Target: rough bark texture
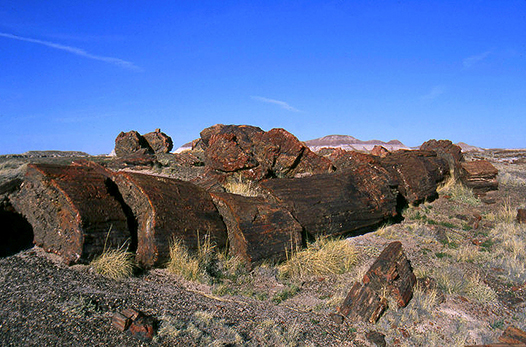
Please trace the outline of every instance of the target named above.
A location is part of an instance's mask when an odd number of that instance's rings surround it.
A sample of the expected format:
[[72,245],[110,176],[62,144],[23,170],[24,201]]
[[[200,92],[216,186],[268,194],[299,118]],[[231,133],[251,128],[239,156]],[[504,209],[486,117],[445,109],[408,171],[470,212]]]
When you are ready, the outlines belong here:
[[133,154],[149,154],[153,153],[153,151],[149,144],[147,140],[136,131],[133,130],[128,132],[121,132],[117,137],[115,141],[115,153],[118,157],[122,157],[127,156]]
[[485,160],[476,160],[478,161],[464,162],[461,164],[462,168],[461,180],[463,184],[472,189],[476,195],[483,195],[487,192],[493,190],[498,190],[498,183],[497,178],[498,170],[489,162]]
[[387,307],[387,301],[385,298],[381,298],[370,286],[357,282],[356,282],[349,292],[342,305],[339,311],[342,314],[353,321],[360,320],[369,322],[374,324],[381,316],[384,311]]
[[173,142],[171,137],[160,131],[160,129],[156,129],[155,131],[143,135],[144,139],[145,139],[152,150],[156,153],[168,153],[172,150],[173,146]]
[[179,239],[191,250],[196,250],[199,242],[203,243],[207,234],[218,247],[225,246],[227,234],[225,226],[211,198],[207,192],[191,183],[169,178],[130,172],[119,172],[116,176],[115,181],[126,204],[130,206],[137,219],[138,226],[137,235],[138,243],[136,257],[138,263],[145,267],[149,267],[163,265],[169,258],[169,247],[173,238]]
[[29,164],[24,182],[18,194],[12,197],[12,202],[17,211],[24,215],[33,228],[35,243],[48,251],[61,255],[68,264],[79,262],[87,262],[103,251],[106,242],[106,247],[119,247],[131,238],[126,216],[121,205],[111,193],[108,183],[112,173],[99,165],[91,162],[85,162],[66,166],[43,164]]
[[437,156],[436,152],[430,151],[408,151],[401,150],[392,153],[385,157],[379,159],[379,163],[389,172],[391,176],[397,183],[399,191],[409,204],[414,204],[429,199],[435,198],[437,194],[436,191],[438,185],[449,171],[449,166],[445,160]]
[[413,289],[416,282],[416,278],[413,272],[410,264],[403,251],[401,242],[397,241],[389,244],[383,251],[364,276],[363,283],[369,284],[377,293],[386,288],[390,296],[394,297],[400,307],[405,307],[412,297]]
[[277,204],[265,201],[265,199],[258,197],[246,197],[239,195],[224,193],[211,193],[214,201],[223,218],[228,230],[230,253],[238,256],[243,259],[249,264],[260,262],[267,259],[284,260],[287,254],[301,246],[301,225],[292,217],[290,213]]
[[328,174],[321,174],[308,177],[292,179],[269,179],[261,182],[261,187],[286,207],[310,235],[336,235],[348,233],[377,224],[396,214],[396,195],[391,188],[388,178],[375,172],[373,167],[365,165],[357,169]]
[[413,289],[416,282],[416,278],[412,271],[411,266],[404,253],[400,242],[396,241],[389,244],[383,251],[364,276],[363,281],[355,283],[338,311],[352,320],[363,320],[375,323],[380,317],[387,305],[386,294],[394,297],[400,307],[405,307],[412,297]]
[[332,164],[326,159],[315,154],[293,135],[283,129],[275,129],[265,132],[257,127],[242,125],[225,125],[219,124],[201,131],[201,137],[203,146],[205,150],[205,163],[211,169],[223,173],[229,173],[238,172],[246,178],[253,180],[259,180],[270,177],[291,177],[333,171]]
[[423,143],[420,147],[421,150],[433,151],[437,153],[438,156],[446,160],[449,166],[451,172],[454,178],[456,179],[460,178],[461,172],[461,164],[464,160],[461,147],[454,144],[449,140],[437,140],[433,139]]

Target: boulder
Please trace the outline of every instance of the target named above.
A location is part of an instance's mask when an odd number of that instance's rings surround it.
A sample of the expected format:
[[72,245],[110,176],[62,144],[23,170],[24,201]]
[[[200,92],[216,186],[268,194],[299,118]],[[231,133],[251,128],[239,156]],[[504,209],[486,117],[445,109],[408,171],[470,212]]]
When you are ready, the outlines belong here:
[[115,180],[124,201],[131,209],[137,220],[137,248],[136,259],[139,264],[147,268],[164,265],[169,258],[170,243],[175,239],[179,239],[189,249],[194,251],[209,237],[212,242],[219,247],[225,247],[227,238],[226,228],[209,194],[201,188],[189,182],[165,177],[122,171],[115,176]]
[[133,130],[128,132],[121,132],[117,137],[115,141],[115,153],[117,157],[123,157],[128,156],[134,154],[138,155],[147,154],[151,154],[154,152],[150,146],[147,140],[136,131]]
[[61,256],[67,264],[88,262],[101,253],[105,247],[120,247],[133,238],[128,226],[128,220],[111,184],[112,173],[101,166],[92,162],[80,162],[67,166],[48,164],[30,164],[19,192],[12,196],[11,200],[14,208],[25,217],[32,227],[34,235],[34,242],[49,252],[54,252]]
[[498,190],[498,183],[497,179],[498,171],[489,161],[483,160],[478,160],[474,161],[461,163],[462,170],[461,175],[461,182],[468,187],[472,189],[477,196],[482,196],[489,191]]
[[384,147],[379,145],[375,145],[371,151],[371,154],[375,156],[382,157],[382,158],[387,156],[390,152],[389,150],[388,150]]
[[349,170],[327,174],[321,174],[300,178],[289,178],[264,180],[260,184],[261,188],[274,199],[283,204],[310,235],[337,235],[355,232],[367,227],[373,226],[387,219],[396,215],[397,194],[392,188],[389,178],[381,171],[371,166],[363,165],[359,169]]
[[155,131],[142,135],[147,142],[150,148],[156,153],[169,153],[173,147],[173,143],[171,137],[160,131],[160,129],[156,129]]
[[275,129],[265,132],[257,127],[242,125],[225,125],[219,124],[201,131],[201,138],[205,153],[205,164],[211,169],[224,174],[238,172],[246,178],[253,180],[259,180],[271,177],[293,177],[297,175],[305,175],[333,171],[330,161],[315,154],[295,137],[283,129]]
[[444,180],[445,176],[449,171],[449,166],[445,160],[437,156],[437,153],[433,151],[407,151],[401,150],[392,153],[383,158],[378,158],[379,164],[389,172],[391,178],[396,182],[399,192],[409,204],[415,204],[425,200],[435,198],[437,194],[436,190],[440,182]]
[[438,156],[446,160],[448,163],[451,173],[455,179],[459,179],[461,172],[461,164],[464,160],[461,147],[452,143],[450,140],[437,140],[433,139],[423,143],[420,147],[421,150],[427,150],[436,152]]
[[302,240],[301,234],[302,228],[289,212],[276,203],[269,202],[260,197],[245,197],[240,195],[225,193],[211,193],[213,200],[222,216],[228,230],[229,248],[230,254],[238,256],[248,264],[252,264],[270,259],[279,261],[285,260],[287,255],[301,246]]
[[387,302],[386,297],[390,296],[395,299],[399,307],[405,307],[409,302],[413,294],[413,288],[416,283],[416,278],[413,272],[410,264],[403,251],[402,244],[398,241],[389,244],[382,252],[364,276],[362,282],[357,282],[353,286],[338,311],[352,320],[361,320],[375,323],[387,307]]

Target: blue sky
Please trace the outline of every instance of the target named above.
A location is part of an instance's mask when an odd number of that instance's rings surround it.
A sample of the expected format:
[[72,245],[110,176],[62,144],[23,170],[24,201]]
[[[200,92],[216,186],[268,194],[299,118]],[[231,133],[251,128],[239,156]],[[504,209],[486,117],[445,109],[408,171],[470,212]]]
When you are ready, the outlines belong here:
[[257,125],[266,130],[282,126],[303,141],[335,133],[351,135],[360,139],[399,140],[410,146],[416,146],[431,138],[461,141],[484,147],[526,148],[526,1],[270,1],[45,1],[3,0],[0,6],[0,154],[24,152],[30,150],[79,150],[94,154],[109,153],[119,132],[133,130],[145,133],[160,128],[173,138],[176,147],[197,138],[201,130],[216,123]]

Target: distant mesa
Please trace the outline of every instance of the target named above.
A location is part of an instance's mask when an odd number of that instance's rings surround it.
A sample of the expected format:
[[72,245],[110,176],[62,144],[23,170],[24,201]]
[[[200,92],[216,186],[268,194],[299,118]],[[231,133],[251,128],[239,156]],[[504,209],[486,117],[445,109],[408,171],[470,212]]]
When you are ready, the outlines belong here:
[[388,142],[384,142],[379,140],[373,140],[363,141],[348,135],[331,135],[303,142],[313,151],[317,152],[323,148],[340,148],[345,150],[358,151],[364,151],[368,152],[372,151],[375,146],[379,146],[383,147],[389,151],[394,151],[402,149],[409,150],[410,148],[406,146],[401,142],[397,140],[392,140]]

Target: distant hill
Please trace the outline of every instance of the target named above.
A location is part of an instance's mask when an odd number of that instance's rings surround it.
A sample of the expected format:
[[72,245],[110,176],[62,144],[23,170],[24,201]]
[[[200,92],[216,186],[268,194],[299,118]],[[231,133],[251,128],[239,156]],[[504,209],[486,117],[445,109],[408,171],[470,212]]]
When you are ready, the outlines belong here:
[[11,154],[3,155],[0,157],[11,158],[52,158],[73,157],[88,157],[91,155],[85,152],[75,151],[65,151],[49,150],[44,151],[30,151],[20,154]]
[[392,140],[388,142],[384,142],[379,140],[371,140],[363,141],[348,135],[331,135],[311,140],[305,141],[304,142],[312,151],[316,152],[323,148],[341,148],[345,150],[366,151],[371,151],[376,144],[384,147],[390,151],[395,151],[401,149],[411,149],[398,140]]
[[478,147],[467,144],[463,142],[459,142],[455,144],[460,147],[461,147],[463,153],[464,152],[475,152],[473,151],[479,152],[485,150],[482,148]]

